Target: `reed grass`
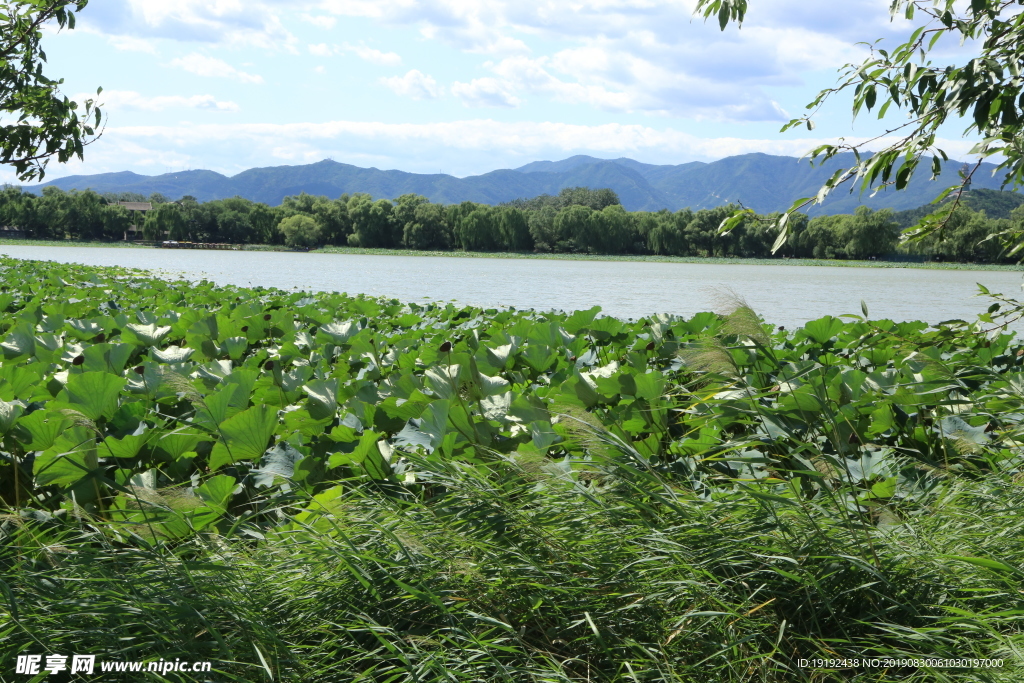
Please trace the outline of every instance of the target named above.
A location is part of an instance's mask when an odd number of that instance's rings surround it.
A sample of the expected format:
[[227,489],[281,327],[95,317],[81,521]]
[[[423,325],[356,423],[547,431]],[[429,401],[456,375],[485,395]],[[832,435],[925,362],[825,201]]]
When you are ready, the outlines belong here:
[[[799,507],[736,493],[710,502],[680,490],[652,472],[614,460],[593,466],[586,488],[555,464],[536,467],[503,460],[487,468],[424,460],[416,462],[422,483],[419,495],[397,495],[372,487],[355,487],[337,503],[273,531],[240,522],[229,536],[200,536],[174,547],[116,543],[107,529],[85,520],[6,519],[2,527],[3,602],[7,618],[0,630],[0,661],[10,663],[18,652],[99,653],[109,659],[183,659],[215,661],[213,678],[168,674],[167,680],[282,681],[1018,681],[1024,675],[1021,572],[972,564],[952,557],[992,558],[1010,568],[1024,566],[1024,489],[1012,479],[994,475],[972,480],[940,479],[927,505],[896,523],[849,523],[828,499]],[[1000,669],[856,668],[825,671],[798,666],[800,658],[1004,658]],[[15,680],[7,667],[0,680]]]

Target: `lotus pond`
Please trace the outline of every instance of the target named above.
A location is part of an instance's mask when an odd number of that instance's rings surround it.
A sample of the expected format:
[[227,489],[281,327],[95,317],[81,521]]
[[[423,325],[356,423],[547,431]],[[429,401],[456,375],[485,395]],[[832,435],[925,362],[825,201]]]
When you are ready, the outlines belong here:
[[[1024,675],[1024,532],[1021,441],[1024,416],[1024,346],[1000,327],[1000,304],[976,322],[941,325],[826,316],[794,330],[777,330],[743,307],[727,314],[657,315],[626,323],[594,309],[566,313],[502,310],[162,280],[141,272],[2,258],[0,267],[0,681],[12,680],[18,654],[90,653],[109,660],[210,660],[211,674],[172,673],[159,680],[316,681],[1015,681]],[[815,667],[799,660],[925,657],[994,660],[1000,665],[953,668],[919,665]]]

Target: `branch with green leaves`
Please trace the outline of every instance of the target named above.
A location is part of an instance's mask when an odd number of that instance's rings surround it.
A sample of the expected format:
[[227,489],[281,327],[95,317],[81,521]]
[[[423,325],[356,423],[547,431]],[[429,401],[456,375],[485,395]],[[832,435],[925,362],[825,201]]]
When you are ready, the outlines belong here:
[[103,116],[97,103],[91,98],[80,104],[70,100],[59,91],[64,79],[53,79],[42,72],[47,57],[40,44],[44,25],[55,24],[60,29],[74,29],[75,14],[86,7],[88,0],[0,0],[0,164],[13,166],[20,181],[42,180],[48,162],[55,157],[61,164],[74,157],[83,158],[84,147],[99,138],[102,133]]
[[[1016,189],[1024,184],[1024,46],[1024,0],[970,0],[969,4],[950,0],[890,0],[890,14],[917,23],[907,40],[892,50],[883,49],[878,42],[867,43],[871,54],[861,63],[844,66],[838,86],[824,90],[807,106],[808,113],[785,124],[783,132],[802,125],[813,131],[813,118],[826,101],[841,92],[853,90],[852,114],[876,111],[881,120],[894,109],[903,111],[908,120],[878,138],[854,144],[842,140],[817,147],[809,153],[812,161],[824,162],[843,152],[854,152],[856,164],[833,173],[815,196],[797,200],[780,221],[776,250],[787,240],[786,217],[812,203],[820,203],[834,190],[851,181],[855,190],[876,192],[887,187],[904,190],[923,161],[929,164],[932,181],[938,177],[949,156],[937,144],[938,130],[949,121],[967,119],[963,135],[982,137],[969,153],[984,158],[998,158],[997,172],[1003,172],[1003,188]],[[960,183],[944,191],[935,201],[939,204],[955,191],[957,197],[910,232],[909,239],[921,239],[943,228],[978,166],[961,173]],[[722,31],[732,22],[742,25],[748,9],[748,0],[698,0],[696,13],[707,19],[716,18]],[[945,35],[978,47],[974,57],[961,64],[935,64],[928,56]],[[864,152],[866,146],[899,131],[899,137],[874,154]],[[1011,242],[1024,240],[1024,233],[1007,236]]]

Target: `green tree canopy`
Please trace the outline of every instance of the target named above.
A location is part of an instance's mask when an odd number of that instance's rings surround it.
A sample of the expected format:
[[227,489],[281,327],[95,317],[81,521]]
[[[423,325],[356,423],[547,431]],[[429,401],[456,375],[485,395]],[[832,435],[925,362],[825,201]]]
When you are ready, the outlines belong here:
[[83,158],[83,146],[98,138],[97,130],[102,121],[102,113],[91,98],[80,105],[62,95],[59,88],[63,81],[46,76],[43,72],[46,56],[40,44],[43,26],[55,22],[60,29],[75,27],[75,14],[85,7],[89,0],[0,0],[0,164],[12,165],[21,181],[43,179],[48,160],[54,158],[63,163],[74,157]]
[[284,236],[285,244],[291,248],[310,247],[317,245],[320,239],[320,228],[314,218],[301,214],[296,214],[281,221],[278,228]]

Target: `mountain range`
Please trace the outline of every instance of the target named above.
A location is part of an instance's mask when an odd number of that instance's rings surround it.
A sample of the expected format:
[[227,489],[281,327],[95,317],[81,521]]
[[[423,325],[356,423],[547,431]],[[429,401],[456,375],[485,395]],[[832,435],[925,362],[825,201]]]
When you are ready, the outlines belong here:
[[[239,196],[271,205],[280,204],[284,197],[304,192],[333,198],[345,193],[365,192],[376,198],[392,199],[407,193],[421,194],[438,203],[476,202],[494,204],[546,194],[556,194],[564,188],[579,186],[614,189],[626,210],[703,209],[738,202],[762,214],[784,210],[800,197],[813,196],[834,171],[853,164],[853,154],[840,155],[819,167],[794,157],[751,153],[709,162],[691,162],[678,165],[652,165],[625,158],[606,160],[580,154],[560,161],[536,161],[515,169],[504,169],[462,178],[444,174],[422,174],[362,167],[326,160],[306,165],[253,168],[230,177],[208,170],[192,170],[149,176],[128,172],[64,177],[43,185],[100,192],[134,192],[146,195],[157,192],[175,200],[188,194],[202,201]],[[811,215],[851,213],[857,205],[902,210],[918,207],[933,200],[944,188],[958,182],[959,162],[949,161],[938,181],[929,181],[929,167],[925,163],[905,191],[886,190],[872,196],[842,189],[833,193],[822,205],[808,207]],[[983,164],[972,180],[975,188],[1000,189],[992,164]]]

